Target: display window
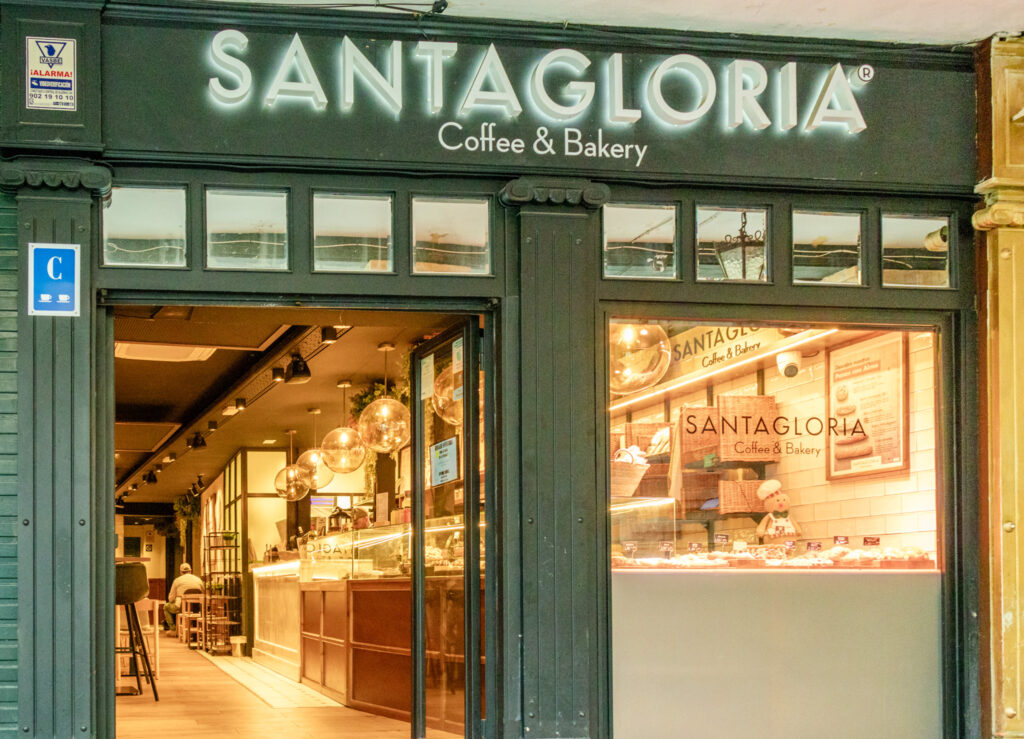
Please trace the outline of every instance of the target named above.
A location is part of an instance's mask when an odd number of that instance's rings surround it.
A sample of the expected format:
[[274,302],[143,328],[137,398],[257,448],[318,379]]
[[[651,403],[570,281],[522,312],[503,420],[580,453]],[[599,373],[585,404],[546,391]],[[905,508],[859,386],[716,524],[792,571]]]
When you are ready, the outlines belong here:
[[608,370],[611,556],[612,570],[758,569],[763,570],[936,570],[942,565],[936,461],[941,442],[936,426],[937,369],[935,335],[932,331],[613,318],[608,325],[609,366]]

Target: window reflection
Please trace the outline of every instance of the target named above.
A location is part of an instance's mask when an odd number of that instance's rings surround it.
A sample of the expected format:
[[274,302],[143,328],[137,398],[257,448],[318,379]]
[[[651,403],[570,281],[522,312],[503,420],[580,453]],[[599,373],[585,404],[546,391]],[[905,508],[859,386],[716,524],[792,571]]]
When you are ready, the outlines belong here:
[[392,205],[390,196],[359,196],[324,193],[314,193],[314,270],[319,271],[348,272],[389,272],[393,269],[392,246]]
[[206,191],[207,248],[207,267],[211,269],[266,270],[286,270],[288,262],[287,192],[211,189]]
[[883,284],[887,286],[898,286],[932,288],[949,287],[949,218],[906,215],[882,214],[882,238]]
[[412,204],[414,238],[413,257],[413,272],[421,274],[434,273],[473,275],[489,275],[491,271],[490,240],[490,202],[484,199],[446,199],[414,198]]
[[672,206],[604,205],[603,210],[604,277],[671,279],[676,276],[675,252],[676,230],[676,208]]
[[767,282],[768,260],[767,210],[757,208],[697,207],[697,279],[703,281],[722,281]]
[[861,215],[856,213],[794,211],[792,220],[793,238],[793,282],[798,283],[833,285],[861,285]]
[[115,187],[109,207],[102,212],[104,237],[103,264],[109,266],[186,267],[186,191],[185,187],[169,188]]

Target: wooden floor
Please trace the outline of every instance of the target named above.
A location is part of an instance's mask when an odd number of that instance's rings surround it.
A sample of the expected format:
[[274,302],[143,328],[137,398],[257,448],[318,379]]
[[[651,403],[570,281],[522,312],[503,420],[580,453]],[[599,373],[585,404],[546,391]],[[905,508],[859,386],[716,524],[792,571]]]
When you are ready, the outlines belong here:
[[222,671],[202,655],[186,648],[176,639],[160,635],[161,678],[157,682],[160,700],[155,703],[149,686],[143,681],[144,693],[140,696],[118,696],[116,700],[117,738],[123,739],[165,736],[196,738],[209,737],[290,738],[288,739],[339,737],[347,739],[409,739],[410,729],[407,723],[365,713],[344,707],[273,708]]

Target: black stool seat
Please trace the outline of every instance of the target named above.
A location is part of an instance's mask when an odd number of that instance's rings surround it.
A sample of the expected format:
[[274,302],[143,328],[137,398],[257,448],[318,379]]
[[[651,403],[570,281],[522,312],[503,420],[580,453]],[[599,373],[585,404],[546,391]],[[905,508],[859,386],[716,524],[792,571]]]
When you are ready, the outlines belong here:
[[131,654],[132,672],[136,678],[139,695],[142,691],[138,658],[141,655],[144,674],[153,691],[154,701],[159,699],[135,603],[147,597],[149,592],[147,572],[144,563],[117,563],[115,567],[115,604],[124,607],[128,627],[129,645],[125,647],[115,646],[115,654]]
[[149,589],[147,572],[144,563],[117,563],[115,567],[115,605],[124,605],[134,603],[147,597]]

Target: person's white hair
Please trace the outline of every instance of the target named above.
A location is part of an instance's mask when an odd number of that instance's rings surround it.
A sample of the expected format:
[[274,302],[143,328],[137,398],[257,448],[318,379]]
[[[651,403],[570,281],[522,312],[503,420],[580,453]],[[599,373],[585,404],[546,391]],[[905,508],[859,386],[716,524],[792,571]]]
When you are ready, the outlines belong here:
[[189,563],[183,562],[179,568],[181,573],[191,573],[192,569]]

